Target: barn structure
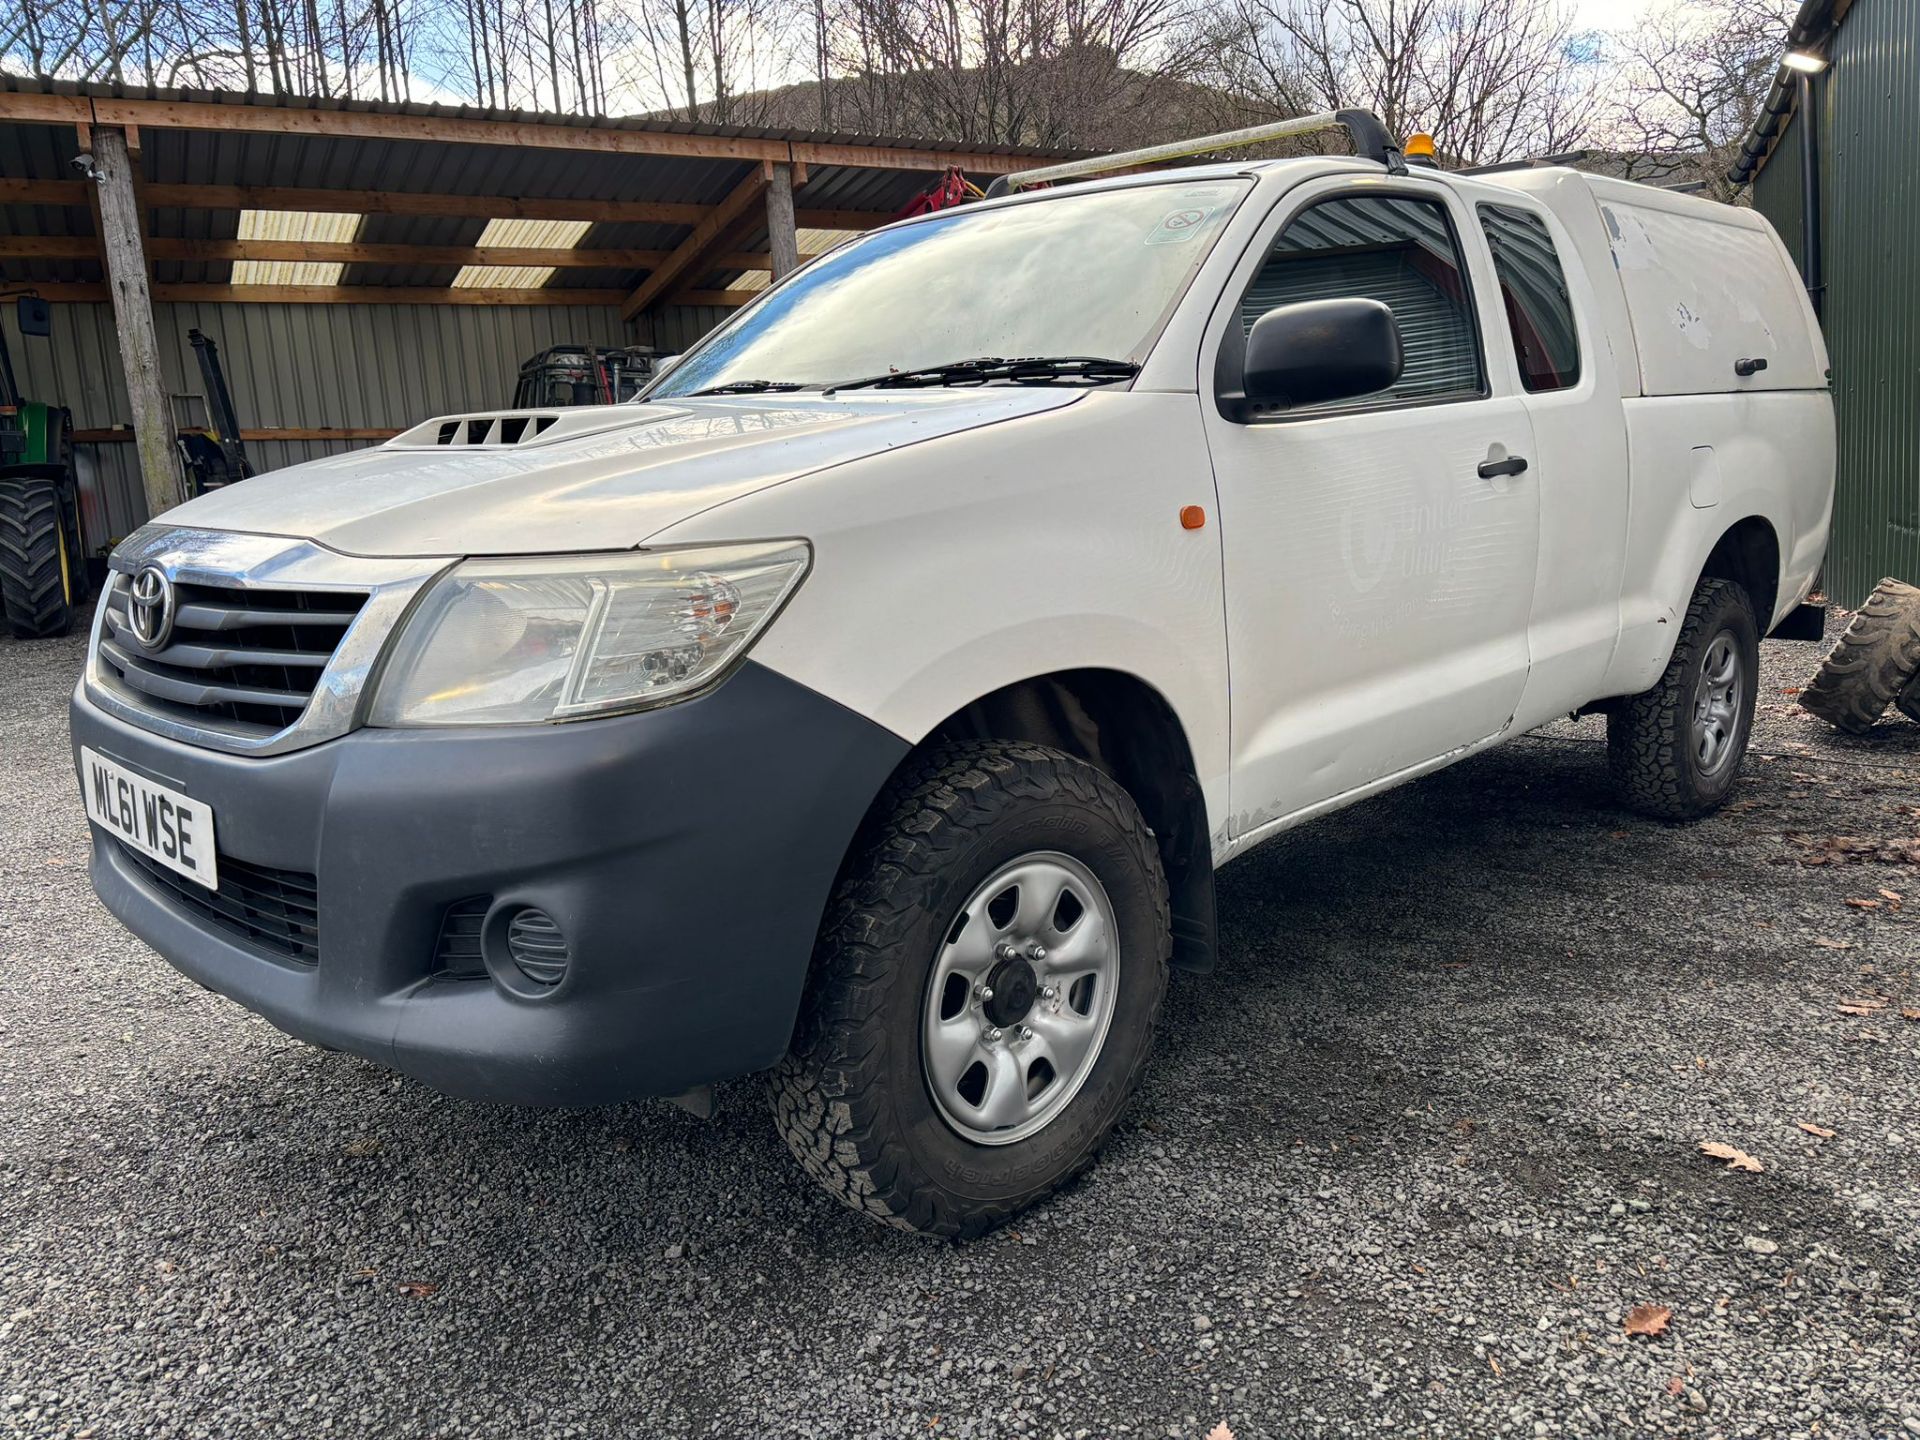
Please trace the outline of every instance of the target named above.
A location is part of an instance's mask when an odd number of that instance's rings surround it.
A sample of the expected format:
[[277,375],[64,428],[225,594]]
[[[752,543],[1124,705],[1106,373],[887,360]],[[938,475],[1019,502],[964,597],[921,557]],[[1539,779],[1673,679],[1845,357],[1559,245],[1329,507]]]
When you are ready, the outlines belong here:
[[438,106],[83,85],[0,76],[0,294],[30,291],[53,303],[50,337],[21,337],[9,303],[3,323],[22,394],[72,410],[89,548],[97,554],[177,496],[176,422],[202,389],[187,335],[196,328],[218,341],[251,461],[262,471],[378,441],[431,415],[508,405],[522,358],[561,343],[681,350],[805,255],[893,218],[951,165],[980,182],[1060,156],[1056,151],[957,148],[909,140]]
[[1857,605],[1883,575],[1920,582],[1920,245],[1920,184],[1911,154],[1912,137],[1920,130],[1920,7],[1911,0],[1804,0],[1788,32],[1785,62],[1728,175],[1736,185],[1751,184],[1754,205],[1771,220],[1800,265],[1827,335],[1839,442],[1834,528],[1826,568],[1827,589],[1840,604]]

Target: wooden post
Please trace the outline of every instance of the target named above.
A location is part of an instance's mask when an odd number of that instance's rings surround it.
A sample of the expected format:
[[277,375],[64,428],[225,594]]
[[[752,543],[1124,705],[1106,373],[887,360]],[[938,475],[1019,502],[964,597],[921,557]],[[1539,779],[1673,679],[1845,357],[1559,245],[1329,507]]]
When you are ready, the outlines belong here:
[[132,161],[126,136],[119,128],[95,127],[92,150],[109,289],[113,303],[149,519],[184,501],[171,418],[161,372],[143,235],[143,212],[135,194]]
[[777,283],[799,266],[799,254],[793,188],[793,165],[784,163],[774,163],[767,189],[766,202],[772,281]]

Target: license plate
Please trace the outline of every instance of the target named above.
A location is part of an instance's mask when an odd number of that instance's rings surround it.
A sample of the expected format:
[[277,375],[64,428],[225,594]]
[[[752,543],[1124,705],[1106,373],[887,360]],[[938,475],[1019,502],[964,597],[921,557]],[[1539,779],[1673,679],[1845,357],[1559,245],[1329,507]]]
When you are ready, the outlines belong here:
[[156,783],[83,746],[81,753],[82,788],[89,817],[134,849],[192,881],[209,889],[218,888],[212,807],[178,791]]

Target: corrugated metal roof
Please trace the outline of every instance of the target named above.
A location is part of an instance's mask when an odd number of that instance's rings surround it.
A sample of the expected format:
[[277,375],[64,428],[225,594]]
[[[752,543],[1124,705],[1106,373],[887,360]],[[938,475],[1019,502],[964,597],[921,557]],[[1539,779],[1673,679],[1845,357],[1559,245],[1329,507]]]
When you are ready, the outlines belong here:
[[[513,198],[714,205],[748,177],[752,161],[420,140],[150,127],[142,129],[144,175],[149,183],[289,187]],[[0,92],[516,122],[560,127],[891,148],[956,148],[939,140],[691,123],[656,119],[608,119],[414,103],[329,100],[32,79],[0,74]],[[894,170],[815,164],[796,200],[802,210],[857,210],[892,215],[937,178],[922,166]],[[0,177],[71,181],[78,140],[70,123],[0,123]],[[356,237],[371,243],[430,245],[474,244],[486,218],[368,214]],[[0,233],[21,236],[86,236],[94,232],[85,206],[0,204]],[[237,216],[232,210],[156,207],[150,211],[150,233],[157,238],[234,239]],[[687,225],[596,222],[582,245],[669,251],[690,233]],[[0,282],[98,282],[103,276],[97,259],[0,261]],[[449,285],[458,267],[355,263],[341,277],[346,285]],[[231,262],[162,260],[155,265],[158,283],[225,283],[231,278]],[[549,286],[571,288],[635,286],[645,271],[568,269],[553,276]],[[971,152],[1038,162],[1069,157],[1058,151],[967,145]],[[765,249],[765,227],[759,224],[733,237],[738,248]]]

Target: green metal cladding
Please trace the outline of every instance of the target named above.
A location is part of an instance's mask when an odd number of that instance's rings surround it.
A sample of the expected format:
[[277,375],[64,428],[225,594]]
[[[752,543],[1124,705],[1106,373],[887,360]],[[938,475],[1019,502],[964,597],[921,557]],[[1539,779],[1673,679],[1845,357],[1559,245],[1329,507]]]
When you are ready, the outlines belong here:
[[[1882,575],[1920,582],[1920,85],[1920,4],[1913,0],[1856,0],[1830,41],[1830,67],[1814,80],[1824,291],[1822,316],[1830,353],[1838,435],[1838,486],[1826,574],[1827,591],[1837,603],[1856,607]],[[1753,183],[1754,200],[1799,260],[1802,246],[1801,135],[1796,115]]]

